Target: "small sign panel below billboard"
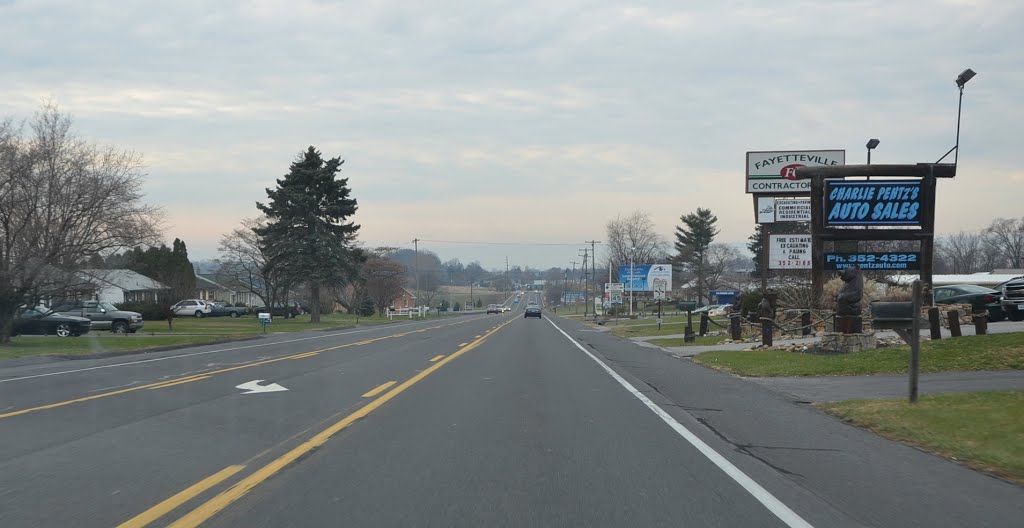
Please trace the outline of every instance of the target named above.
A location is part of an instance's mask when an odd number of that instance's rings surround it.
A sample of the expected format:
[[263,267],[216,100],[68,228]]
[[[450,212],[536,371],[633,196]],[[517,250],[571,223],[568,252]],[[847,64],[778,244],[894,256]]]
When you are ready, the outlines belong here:
[[775,199],[775,222],[810,222],[811,218],[811,204],[809,199]]
[[811,235],[770,235],[768,268],[773,270],[796,269],[811,269]]

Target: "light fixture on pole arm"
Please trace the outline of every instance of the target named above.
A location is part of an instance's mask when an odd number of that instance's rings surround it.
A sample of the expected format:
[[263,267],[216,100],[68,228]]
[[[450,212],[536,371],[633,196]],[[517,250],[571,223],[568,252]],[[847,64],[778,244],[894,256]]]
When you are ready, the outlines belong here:
[[879,139],[872,138],[866,143],[867,153],[867,165],[871,165],[871,154],[872,150],[876,148],[880,143]]
[[963,93],[965,84],[973,78],[977,73],[969,68],[960,73],[955,80],[959,90],[958,112],[957,117],[956,140],[955,145],[935,163],[940,162],[956,150],[954,157],[954,172],[958,162],[960,125]]

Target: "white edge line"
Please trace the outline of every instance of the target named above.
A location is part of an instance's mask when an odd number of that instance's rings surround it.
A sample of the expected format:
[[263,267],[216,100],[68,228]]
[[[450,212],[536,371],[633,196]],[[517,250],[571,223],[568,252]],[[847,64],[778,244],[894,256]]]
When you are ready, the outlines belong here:
[[417,321],[417,322],[388,325],[379,325],[372,328],[368,328],[288,340],[225,348],[142,360],[61,371],[3,379],[0,379],[0,384],[17,381],[75,373],[103,369],[135,365],[181,358],[198,356],[222,352],[284,344],[316,339],[320,339],[365,332],[382,329],[399,328],[414,325],[421,325],[435,321]]
[[615,380],[650,409],[669,426],[742,487],[784,523],[792,528],[814,528],[810,524],[717,452],[633,386],[612,369],[578,343],[550,319],[546,318],[560,333],[599,365]]

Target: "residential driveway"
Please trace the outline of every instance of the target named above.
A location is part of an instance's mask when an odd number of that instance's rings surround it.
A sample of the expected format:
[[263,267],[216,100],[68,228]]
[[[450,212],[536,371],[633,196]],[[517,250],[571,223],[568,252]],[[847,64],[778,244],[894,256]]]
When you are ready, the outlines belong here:
[[[908,397],[908,375],[886,375],[864,376],[790,377],[750,377],[745,379],[782,393],[795,401],[806,402],[826,402],[856,399],[878,399]],[[922,374],[919,379],[919,394],[1008,390],[1024,390],[1024,371],[977,371],[973,372],[954,372]]]

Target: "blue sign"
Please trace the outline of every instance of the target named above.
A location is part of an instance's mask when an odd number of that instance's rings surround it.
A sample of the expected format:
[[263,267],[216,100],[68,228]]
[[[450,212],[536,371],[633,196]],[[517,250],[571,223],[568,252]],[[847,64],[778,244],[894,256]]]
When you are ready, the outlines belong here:
[[862,252],[846,253],[826,252],[824,258],[824,270],[841,270],[855,266],[855,265],[864,270],[920,270],[920,252]]
[[891,180],[857,181],[826,180],[823,213],[825,227],[850,226],[921,226],[923,216],[922,189],[921,180]]
[[651,287],[648,283],[648,278],[652,265],[648,264],[634,264],[632,274],[631,274],[629,265],[623,265],[619,267],[619,281],[624,284],[624,291],[632,291],[637,292],[650,291]]

